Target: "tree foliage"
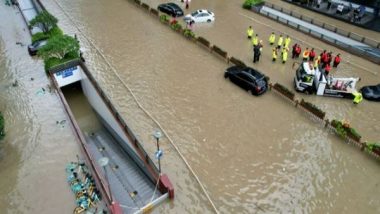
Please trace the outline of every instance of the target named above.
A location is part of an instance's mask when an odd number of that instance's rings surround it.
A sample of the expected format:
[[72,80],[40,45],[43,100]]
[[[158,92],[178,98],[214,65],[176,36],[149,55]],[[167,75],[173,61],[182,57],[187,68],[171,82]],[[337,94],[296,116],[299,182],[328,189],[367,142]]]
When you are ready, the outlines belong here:
[[51,29],[56,26],[57,26],[58,21],[55,17],[45,10],[44,11],[38,14],[35,18],[30,21],[30,26],[33,27],[38,26],[44,33],[48,33],[50,29]]
[[47,60],[51,58],[56,58],[60,60],[64,59],[68,53],[76,55],[80,54],[79,53],[80,45],[79,47],[79,42],[74,38],[70,36],[66,35],[58,35],[53,37],[52,37],[48,40],[47,44],[38,51],[38,55],[44,59],[45,60]]

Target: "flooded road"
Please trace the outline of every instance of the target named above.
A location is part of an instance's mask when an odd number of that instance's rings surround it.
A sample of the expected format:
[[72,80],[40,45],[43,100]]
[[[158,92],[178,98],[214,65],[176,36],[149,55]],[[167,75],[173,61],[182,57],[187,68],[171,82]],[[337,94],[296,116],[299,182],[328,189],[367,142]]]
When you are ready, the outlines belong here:
[[[63,213],[71,213],[75,206],[74,198],[66,182],[66,177],[64,169],[67,163],[76,159],[76,155],[79,151],[69,124],[56,125],[56,121],[68,120],[55,93],[49,93],[48,87],[49,81],[46,76],[41,61],[30,58],[26,46],[16,45],[16,41],[27,45],[30,41],[30,37],[27,31],[23,30],[26,26],[17,10],[1,4],[0,9],[0,65],[0,109],[4,114],[6,125],[6,137],[0,143],[0,207],[1,213],[54,213],[58,210]],[[11,86],[17,81],[16,87]],[[45,94],[41,89],[45,88]]]
[[[84,34],[98,47],[115,69],[109,67],[80,34],[80,39],[87,49],[88,63],[99,81],[115,102],[129,123],[145,143],[147,149],[153,154],[154,146],[151,131],[158,126],[138,107],[130,93],[116,77],[114,70],[131,89],[141,104],[161,125],[179,148],[204,184],[219,211],[223,213],[273,213],[286,212],[323,213],[344,211],[348,213],[379,213],[380,201],[376,195],[380,193],[378,162],[343,143],[333,135],[328,133],[275,95],[269,93],[259,98],[253,97],[222,78],[223,72],[227,65],[215,56],[183,39],[129,2],[121,0],[107,1],[60,1],[58,6],[54,0],[45,0],[47,8],[59,17],[66,32],[78,33],[68,17],[61,10],[65,11]],[[252,24],[252,20],[240,14],[240,3],[228,1],[197,1],[191,4],[191,8],[211,8],[217,15],[217,21],[211,25],[196,25],[194,30],[246,62],[251,60],[250,42],[243,39],[246,26]],[[157,211],[173,213],[183,212],[204,213],[206,208],[212,212],[206,199],[199,198],[199,194],[203,195],[169,143],[163,139],[164,149],[163,169],[171,178],[177,190],[175,202],[169,206],[161,206]],[[376,139],[380,138],[377,123],[379,110],[374,103],[365,102],[357,107],[352,106],[350,101],[330,98],[306,97],[328,111],[328,117],[347,118],[366,136]],[[263,61],[257,67],[267,73],[274,80],[291,87],[293,76],[291,65],[269,64],[270,53],[264,51]],[[287,31],[296,38],[302,38],[303,35],[248,12],[256,20],[270,24],[272,28],[255,22],[255,30],[267,36],[274,28]],[[366,81],[377,79],[376,75],[342,63],[339,73],[347,75],[359,73]],[[379,67],[347,53],[347,59],[371,69]],[[319,47],[339,51],[316,40],[306,38],[309,43]],[[355,119],[359,114],[361,119]]]
[[[169,135],[161,141],[164,152],[162,163],[163,171],[169,175],[176,189],[176,197],[174,201],[159,207],[156,211],[160,213],[211,213],[212,209],[194,178],[170,143],[169,137],[179,148],[206,188],[220,213],[339,213],[378,213],[380,208],[379,163],[372,158],[359,152],[356,148],[345,144],[334,135],[328,133],[296,109],[270,92],[260,97],[253,97],[223,78],[223,71],[228,67],[220,59],[179,36],[127,1],[123,0],[102,1],[98,0],[65,1],[42,0],[45,5],[60,21],[60,25],[67,34],[77,34],[86,50],[85,55],[89,67],[106,92],[113,100],[127,122],[143,141],[148,152],[153,155],[155,148],[152,132],[159,126],[139,107],[123,82],[131,89],[139,102],[161,125]],[[252,23],[257,33],[265,35],[264,42],[273,29],[286,32],[296,39],[306,36],[255,14],[241,10],[240,1],[192,1],[191,8],[209,8],[217,14],[216,22],[211,25],[197,25],[193,28],[198,35],[203,35],[235,56],[249,63],[251,59],[251,43],[245,40],[245,28]],[[353,106],[349,100],[319,97],[304,97],[327,110],[329,118],[348,118],[359,131],[373,140],[380,139],[378,120],[380,111],[376,103],[364,102],[358,106]],[[284,66],[270,63],[270,52],[264,46],[264,55],[257,67],[271,77],[273,82],[277,81],[291,88],[292,82],[291,60]],[[362,84],[380,80],[377,75],[343,63],[337,73],[344,75],[358,74],[363,78]],[[342,52],[352,62],[372,70],[378,70],[379,66]],[[337,52],[338,50],[312,38],[304,38],[309,44]],[[113,66],[113,71],[83,36],[88,37],[99,49]],[[80,34],[75,25],[85,34]],[[120,76],[121,80],[117,78],[114,71]],[[159,4],[155,0],[150,5]],[[74,25],[69,18],[75,20]]]

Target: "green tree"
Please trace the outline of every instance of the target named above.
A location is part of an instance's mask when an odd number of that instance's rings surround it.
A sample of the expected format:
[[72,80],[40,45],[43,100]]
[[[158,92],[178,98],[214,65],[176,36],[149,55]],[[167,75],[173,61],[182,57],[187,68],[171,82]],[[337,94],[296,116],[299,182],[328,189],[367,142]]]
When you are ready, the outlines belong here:
[[48,33],[50,29],[51,29],[56,26],[57,26],[58,21],[55,17],[45,10],[44,11],[38,14],[35,18],[30,21],[30,26],[33,27],[38,26],[44,33]]
[[42,57],[45,61],[51,58],[56,58],[60,60],[64,59],[69,53],[72,56],[79,56],[79,48],[80,50],[79,42],[74,38],[70,36],[66,35],[56,35],[58,36],[51,37],[48,41],[46,45],[41,48],[38,52],[38,56]]

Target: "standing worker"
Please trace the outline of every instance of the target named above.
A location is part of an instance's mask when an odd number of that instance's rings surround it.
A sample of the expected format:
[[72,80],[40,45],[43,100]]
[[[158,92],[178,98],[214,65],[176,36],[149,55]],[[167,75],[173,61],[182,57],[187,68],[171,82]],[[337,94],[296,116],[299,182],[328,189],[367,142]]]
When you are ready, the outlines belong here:
[[272,61],[275,62],[277,58],[277,49],[275,48],[273,48],[272,53]]
[[252,38],[252,42],[253,46],[259,45],[258,44],[259,40],[258,39],[258,34],[257,34]]
[[260,55],[260,46],[258,45],[254,45],[253,50],[253,63],[255,63],[259,61]]
[[339,54],[334,58],[333,67],[337,68],[338,64],[339,65],[341,61],[340,54]]
[[287,37],[285,39],[284,46],[285,48],[289,48],[289,47],[291,40],[289,36],[287,34]]
[[309,55],[310,53],[307,47],[306,49],[303,53],[303,61],[308,61]]
[[326,64],[324,70],[325,70],[325,74],[326,76],[329,75],[330,71],[331,71],[331,67],[330,64]]
[[314,52],[314,48],[312,48],[309,54],[309,61],[314,61],[314,59],[316,55],[315,50]]
[[363,99],[362,94],[359,92],[356,91],[352,93],[354,97],[353,102],[355,104],[359,104]]
[[271,46],[274,44],[275,40],[275,34],[276,33],[272,32],[269,38],[269,42]]
[[247,29],[247,35],[248,39],[251,39],[254,33],[254,29],[253,31],[252,26],[248,26],[250,27]]
[[191,0],[185,0],[186,8],[187,10],[189,8],[189,4]]
[[283,43],[283,39],[282,35],[280,35],[278,41],[277,45],[277,49],[280,50]]
[[314,68],[315,70],[318,66],[319,68],[319,65],[321,61],[321,56],[318,56],[314,61]]
[[287,60],[288,56],[288,50],[284,47],[282,51],[282,62],[284,65]]

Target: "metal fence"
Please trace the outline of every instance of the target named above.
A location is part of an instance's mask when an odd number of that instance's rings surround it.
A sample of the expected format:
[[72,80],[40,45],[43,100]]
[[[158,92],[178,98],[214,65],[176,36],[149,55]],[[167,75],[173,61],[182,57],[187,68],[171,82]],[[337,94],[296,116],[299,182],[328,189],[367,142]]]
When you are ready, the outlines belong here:
[[304,21],[334,32],[340,35],[350,38],[368,45],[375,48],[380,48],[380,41],[373,39],[354,33],[338,28],[336,26],[321,22],[310,17],[288,10],[276,5],[269,3],[265,2],[265,6],[266,6],[284,13],[286,14],[302,20]]

